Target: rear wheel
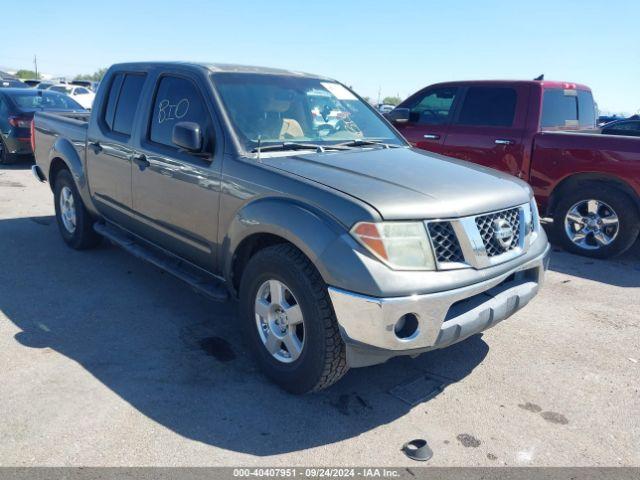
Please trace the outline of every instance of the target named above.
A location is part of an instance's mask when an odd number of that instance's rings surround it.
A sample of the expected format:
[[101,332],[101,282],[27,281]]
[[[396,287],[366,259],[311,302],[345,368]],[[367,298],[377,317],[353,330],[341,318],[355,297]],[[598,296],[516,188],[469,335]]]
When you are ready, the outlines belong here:
[[582,255],[597,258],[607,258],[621,253],[631,247],[637,238],[640,230],[640,220],[637,208],[629,197],[618,190],[598,185],[587,185],[579,190],[575,190],[564,194],[554,211],[554,234],[566,250]]
[[85,207],[75,185],[71,173],[67,170],[62,170],[55,176],[54,191],[54,201],[57,221],[59,229],[64,241],[71,247],[78,250],[90,248],[96,245],[100,242],[101,238],[93,229],[93,225],[94,221]]
[[252,351],[260,367],[269,378],[288,391],[298,394],[324,389],[339,380],[348,371],[345,346],[342,340],[325,283],[313,265],[301,251],[289,244],[281,244],[261,250],[251,258],[242,276],[240,288],[240,302],[241,316]]

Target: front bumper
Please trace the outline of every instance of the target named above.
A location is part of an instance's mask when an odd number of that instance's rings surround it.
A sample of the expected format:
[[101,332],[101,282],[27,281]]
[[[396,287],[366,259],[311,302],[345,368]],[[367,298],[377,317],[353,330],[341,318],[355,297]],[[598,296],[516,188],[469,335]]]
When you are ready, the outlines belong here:
[[[331,287],[329,292],[344,341],[347,346],[347,359],[350,366],[357,367],[381,363],[392,357],[402,355],[416,355],[425,351],[446,347],[493,326],[510,316],[529,302],[537,293],[543,281],[548,262],[550,249],[548,244],[541,254],[516,267],[493,278],[460,288],[430,294],[385,298],[370,297]],[[395,331],[396,324],[405,314],[417,319],[417,330],[404,338],[399,338]]]

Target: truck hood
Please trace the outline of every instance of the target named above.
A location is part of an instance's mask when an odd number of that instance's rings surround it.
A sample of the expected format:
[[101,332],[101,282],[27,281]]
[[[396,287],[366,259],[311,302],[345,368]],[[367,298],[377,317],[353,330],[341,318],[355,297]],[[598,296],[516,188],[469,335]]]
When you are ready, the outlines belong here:
[[347,151],[279,156],[265,156],[260,159],[263,163],[335,189],[361,200],[372,206],[387,220],[449,218],[465,216],[493,211],[526,203],[530,200],[531,190],[526,183],[506,174],[470,163],[415,149],[405,148],[384,149],[356,149]]

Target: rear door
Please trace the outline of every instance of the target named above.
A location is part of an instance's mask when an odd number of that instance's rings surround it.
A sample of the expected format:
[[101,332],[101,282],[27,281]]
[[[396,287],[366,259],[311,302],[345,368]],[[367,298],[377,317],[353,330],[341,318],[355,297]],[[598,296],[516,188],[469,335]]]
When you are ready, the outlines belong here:
[[109,86],[109,90],[104,98],[101,111],[95,111],[96,121],[92,121],[88,132],[86,157],[89,183],[96,206],[105,217],[125,227],[130,226],[132,209],[131,174],[131,157],[135,151],[132,142],[132,131],[140,97],[146,78],[146,72],[119,72],[112,76]]
[[396,127],[409,142],[415,147],[438,153],[443,153],[444,143],[451,118],[455,109],[459,89],[455,87],[437,87],[429,87],[414,95],[402,103],[399,107],[408,108],[410,112],[409,122],[402,124],[395,124]]
[[525,85],[506,86],[502,84],[488,85],[464,87],[463,99],[448,131],[443,151],[446,155],[500,170],[520,177],[524,175],[523,167],[525,152],[523,143],[529,94],[529,87]]
[[[140,235],[198,265],[211,271],[216,271],[218,213],[221,179],[222,153],[222,132],[216,119],[205,80],[189,71],[178,73],[162,74],[156,79],[151,105],[141,129],[137,157],[133,166],[133,205],[137,220],[135,228]],[[204,146],[200,153],[191,153],[178,148],[172,141],[173,127],[179,122],[195,122],[200,126]]]

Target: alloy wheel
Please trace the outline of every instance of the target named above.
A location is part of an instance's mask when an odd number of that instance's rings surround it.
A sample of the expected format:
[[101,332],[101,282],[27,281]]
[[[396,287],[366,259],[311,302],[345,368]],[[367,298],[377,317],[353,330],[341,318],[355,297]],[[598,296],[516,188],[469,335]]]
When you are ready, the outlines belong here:
[[297,360],[300,356],[304,347],[305,339],[305,331],[303,315],[299,304],[290,289],[283,282],[273,279],[266,281],[259,287],[256,295],[254,308],[256,324],[260,338],[264,346],[273,358],[283,363],[291,363]]
[[67,186],[65,185],[61,190],[59,201],[61,219],[66,230],[71,234],[75,233],[76,225],[76,212],[73,194],[72,190]]
[[564,227],[568,238],[576,245],[581,248],[588,250],[596,250],[610,245],[617,238],[620,228],[619,219],[617,213],[606,203],[600,200],[594,199],[580,200],[570,208],[565,216]]

